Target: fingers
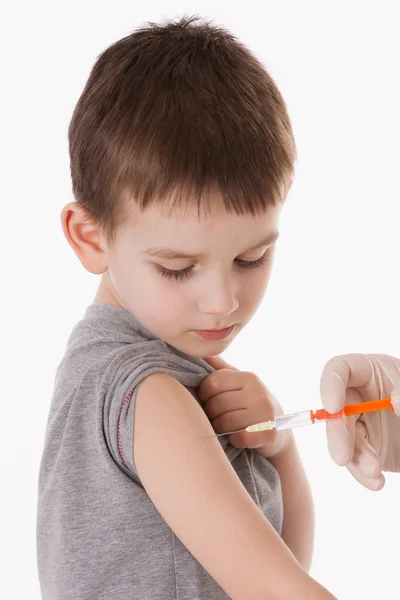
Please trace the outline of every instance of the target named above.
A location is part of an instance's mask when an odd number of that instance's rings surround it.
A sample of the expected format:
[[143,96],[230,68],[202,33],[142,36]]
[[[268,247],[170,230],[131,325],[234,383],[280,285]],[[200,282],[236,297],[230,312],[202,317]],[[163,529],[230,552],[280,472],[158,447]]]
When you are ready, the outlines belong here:
[[376,491],[381,490],[385,483],[385,478],[382,473],[382,466],[381,459],[367,441],[367,433],[365,425],[362,421],[358,420],[355,424],[355,445],[353,458],[346,466],[349,471],[356,480],[369,490]]
[[[332,458],[338,465],[343,466],[348,464],[353,458],[355,450],[355,426],[358,416],[345,416],[344,420],[332,421],[326,423],[326,432],[329,452]],[[349,388],[344,391],[343,405],[347,405],[360,402],[360,398],[358,392],[351,388]]]
[[[211,398],[205,403],[204,410],[209,419],[212,421],[225,414],[234,411],[244,410],[247,408],[246,404],[246,400],[240,390],[236,391],[232,391],[219,393]],[[227,431],[231,428],[230,430],[235,430],[235,426],[229,425]],[[271,414],[272,416],[272,409]]]
[[373,374],[370,363],[364,354],[349,354],[336,356],[329,360],[325,365],[321,374],[320,387],[321,400],[323,405],[328,412],[332,413],[339,412],[345,403],[345,398],[346,388],[356,388],[365,385],[370,379]]
[[[218,417],[212,419],[212,425],[214,429],[217,433],[226,433],[232,431],[244,430],[245,428],[243,421],[243,409],[235,410],[225,413],[224,413]],[[257,433],[249,433],[244,431],[240,431],[240,433],[236,433],[231,435],[237,436],[233,439],[238,443],[245,437],[249,435],[257,435]]]
[[382,464],[381,459],[369,443],[367,439],[367,432],[365,424],[361,421],[357,421],[355,425],[356,434],[355,449],[353,460],[351,461],[353,465],[359,469],[363,476],[369,479],[376,479],[381,475],[382,469]]
[[369,478],[362,474],[357,467],[350,463],[346,467],[348,470],[358,482],[368,489],[372,491],[379,491],[384,487],[385,483],[385,478],[383,474],[376,478]]
[[[322,404],[331,413],[338,412],[346,404],[384,397],[395,384],[395,381],[399,382],[400,366],[395,358],[381,355],[346,354],[334,357],[327,362],[321,375],[320,388]],[[356,480],[370,490],[379,490],[385,485],[385,479],[382,473],[382,468],[386,469],[387,461],[381,420],[382,415],[369,414],[368,417],[361,416],[345,419],[345,424],[342,421],[327,423],[328,448],[332,458],[338,465],[345,465]],[[391,398],[395,413],[400,417],[400,388],[398,384],[396,389],[392,389]],[[392,414],[392,422],[397,421]]]
[[343,421],[326,422],[326,432],[328,444],[328,448],[331,458],[340,466],[346,465],[353,459],[355,444],[355,436],[354,427],[349,429],[346,426]]
[[206,403],[214,396],[223,392],[237,391],[243,388],[245,381],[245,375],[243,372],[236,370],[234,371],[223,368],[215,371],[203,379],[198,388],[198,396],[201,402]]
[[400,387],[393,389],[391,393],[391,400],[394,410],[395,414],[400,417]]
[[[340,421],[326,422],[326,430],[329,453],[334,461],[341,466],[345,465],[356,480],[369,489],[374,490],[381,489],[385,482],[382,472],[381,460],[368,442],[365,426],[356,415]],[[364,386],[368,383],[372,375],[370,362],[363,354],[349,354],[335,357],[326,363],[321,376],[320,389],[322,403],[328,412],[335,413],[342,409],[344,405],[354,404],[363,400],[355,388]]]
[[[349,471],[357,481],[370,490],[379,490],[385,485],[385,479],[382,473],[382,463],[379,456],[368,442],[366,426],[357,416],[346,417],[346,422],[340,421],[326,422],[326,428],[329,452],[333,460],[340,466],[346,466]],[[346,404],[351,404],[358,401],[358,393],[352,389],[346,390]]]

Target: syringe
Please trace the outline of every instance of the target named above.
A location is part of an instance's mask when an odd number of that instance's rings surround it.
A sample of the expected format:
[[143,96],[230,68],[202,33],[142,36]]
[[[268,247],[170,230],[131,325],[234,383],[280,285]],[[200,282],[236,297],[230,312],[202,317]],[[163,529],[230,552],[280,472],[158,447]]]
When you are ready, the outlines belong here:
[[387,409],[394,411],[390,398],[369,401],[361,403],[346,405],[338,413],[330,413],[324,409],[302,411],[276,417],[275,420],[271,420],[251,425],[243,429],[225,433],[221,433],[206,438],[224,435],[228,435],[242,431],[253,432],[257,432],[276,429],[281,430],[323,422],[344,419],[344,416],[348,416]]

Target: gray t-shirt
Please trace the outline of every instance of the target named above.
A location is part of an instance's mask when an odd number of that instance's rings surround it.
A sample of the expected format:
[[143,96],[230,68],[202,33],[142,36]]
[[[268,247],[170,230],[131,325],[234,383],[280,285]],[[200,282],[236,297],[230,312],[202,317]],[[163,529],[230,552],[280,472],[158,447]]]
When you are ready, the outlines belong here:
[[[132,453],[133,424],[136,393],[140,382],[151,373],[167,373],[187,388],[200,404],[196,391],[202,380],[214,370],[205,360],[183,353],[150,332],[127,310],[109,305],[88,305],[83,318],[75,326],[68,340],[65,354],[56,372],[39,474],[37,516],[37,563],[43,600],[225,600],[229,597],[182,543],[163,519],[147,494],[137,473]],[[282,530],[283,506],[279,476],[269,461],[254,450],[233,448],[226,436],[220,436],[219,440],[228,458],[249,494],[280,535]]]

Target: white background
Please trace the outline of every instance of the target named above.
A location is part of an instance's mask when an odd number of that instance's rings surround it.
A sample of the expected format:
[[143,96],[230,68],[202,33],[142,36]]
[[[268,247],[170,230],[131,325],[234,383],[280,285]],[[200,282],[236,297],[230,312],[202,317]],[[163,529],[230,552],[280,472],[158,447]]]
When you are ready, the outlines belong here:
[[[399,294],[399,202],[400,70],[399,5],[397,1],[289,0],[238,3],[209,1],[126,2],[122,1],[2,2],[1,47],[2,194],[1,215],[1,316],[2,320],[1,425],[0,596],[9,600],[40,599],[36,563],[35,530],[38,473],[54,374],[71,330],[93,298],[99,279],[85,271],[63,237],[59,217],[63,205],[72,200],[68,156],[67,129],[75,105],[99,52],[143,23],[196,13],[230,29],[261,59],[277,83],[287,103],[298,146],[296,179],[283,212],[273,274],[264,300],[255,317],[224,354],[225,359],[242,370],[255,370],[288,412],[320,407],[319,382],[323,365],[332,355],[356,352],[400,355]],[[400,475],[387,474],[386,486],[381,492],[370,492],[356,483],[345,468],[336,467],[328,455],[323,425],[294,430],[314,495],[316,518],[315,552],[311,574],[341,600],[398,598]]]

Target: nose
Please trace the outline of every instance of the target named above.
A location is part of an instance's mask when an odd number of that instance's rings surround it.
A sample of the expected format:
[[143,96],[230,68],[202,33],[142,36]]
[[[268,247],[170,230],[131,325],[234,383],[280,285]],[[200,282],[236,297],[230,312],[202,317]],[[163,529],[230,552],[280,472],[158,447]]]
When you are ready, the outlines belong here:
[[207,289],[204,289],[199,302],[199,309],[202,314],[218,315],[222,316],[231,314],[238,308],[239,304],[237,294],[236,286],[230,274],[228,273],[224,275],[218,275],[207,282]]

